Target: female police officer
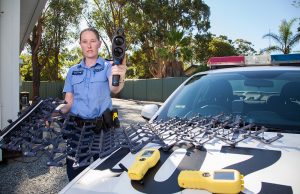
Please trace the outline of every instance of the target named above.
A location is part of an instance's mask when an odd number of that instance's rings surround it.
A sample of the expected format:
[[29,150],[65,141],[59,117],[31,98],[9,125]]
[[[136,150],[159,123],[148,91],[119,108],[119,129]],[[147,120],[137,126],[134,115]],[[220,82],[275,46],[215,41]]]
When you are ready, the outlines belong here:
[[[123,88],[126,70],[126,58],[124,58],[121,65],[112,65],[111,63],[104,60],[98,56],[98,50],[101,46],[101,42],[99,39],[99,34],[97,30],[93,28],[87,28],[80,33],[80,44],[83,55],[82,61],[78,64],[71,67],[68,72],[63,91],[65,94],[65,98],[66,104],[59,109],[62,114],[70,113],[83,120],[88,119],[94,119],[98,118],[108,109],[112,110],[112,102],[110,94],[111,92],[116,94]],[[86,167],[74,169],[73,166],[74,161],[67,158],[67,173],[70,181]],[[119,86],[112,86],[112,75],[116,75],[114,74],[120,75],[120,82]]]

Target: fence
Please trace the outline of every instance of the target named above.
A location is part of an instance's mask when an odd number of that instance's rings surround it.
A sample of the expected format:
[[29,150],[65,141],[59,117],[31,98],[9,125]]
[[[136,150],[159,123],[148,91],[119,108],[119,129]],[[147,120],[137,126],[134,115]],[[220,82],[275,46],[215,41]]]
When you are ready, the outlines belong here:
[[[171,77],[173,78],[153,79],[127,79],[125,85],[123,89],[118,96],[119,98],[126,99],[130,99],[148,101],[154,101],[161,102],[165,101],[170,94],[184,81],[188,78],[186,77]],[[64,81],[58,81],[54,82],[46,81],[42,81],[40,85],[40,94],[41,98],[46,99],[44,98],[51,97],[55,98],[57,97],[62,99],[63,95],[62,91],[63,89]],[[32,81],[21,82],[23,83],[20,89],[20,92],[26,91],[29,92],[29,98],[31,99],[33,98],[32,93]]]
[[125,86],[124,87],[120,94],[120,98],[125,99],[131,99],[149,101],[156,101],[161,102],[165,101],[170,94],[184,81],[188,78],[186,77],[171,77],[173,78],[155,79],[148,79],[130,80],[126,80]]
[[[63,97],[63,92],[62,94],[64,83],[64,81],[41,81],[40,84],[40,97],[44,99],[49,97],[58,98],[62,99]],[[32,85],[32,81],[23,81],[20,90],[20,92],[25,92],[23,91],[29,92],[29,98],[32,99],[33,99]]]

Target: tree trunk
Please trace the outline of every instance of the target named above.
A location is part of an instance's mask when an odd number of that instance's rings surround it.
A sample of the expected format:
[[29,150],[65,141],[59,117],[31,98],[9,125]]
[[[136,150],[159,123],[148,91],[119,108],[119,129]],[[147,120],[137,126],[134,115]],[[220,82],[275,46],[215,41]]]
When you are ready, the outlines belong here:
[[58,80],[58,78],[59,70],[58,72],[59,66],[59,48],[58,45],[55,49],[55,54],[54,67],[55,65],[54,72],[54,80]]
[[32,40],[28,39],[28,42],[31,48],[32,59],[32,66],[33,74],[32,78],[33,84],[33,100],[35,100],[35,98],[40,96],[39,92],[40,82],[40,71],[41,71],[38,54],[39,54],[39,50],[41,42],[42,30],[42,18],[40,17],[37,24],[34,27],[32,33]]
[[174,61],[166,61],[166,63],[161,70],[162,77],[180,77],[184,75],[183,65],[184,64],[180,61],[172,60]]
[[32,65],[33,75],[32,79],[33,83],[33,100],[35,100],[35,98],[40,96],[39,90],[40,86],[40,71],[38,59],[38,53],[32,53]]

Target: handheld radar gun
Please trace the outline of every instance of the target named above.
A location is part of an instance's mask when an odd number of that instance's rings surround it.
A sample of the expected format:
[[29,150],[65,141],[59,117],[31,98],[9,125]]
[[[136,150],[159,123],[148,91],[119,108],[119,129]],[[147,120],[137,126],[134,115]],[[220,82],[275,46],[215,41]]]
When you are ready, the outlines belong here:
[[[113,64],[114,65],[120,65],[125,55],[126,46],[125,43],[125,36],[123,28],[118,28],[115,33],[114,38],[113,36],[112,46]],[[119,86],[120,79],[120,75],[113,75],[112,78],[112,85],[115,86]]]

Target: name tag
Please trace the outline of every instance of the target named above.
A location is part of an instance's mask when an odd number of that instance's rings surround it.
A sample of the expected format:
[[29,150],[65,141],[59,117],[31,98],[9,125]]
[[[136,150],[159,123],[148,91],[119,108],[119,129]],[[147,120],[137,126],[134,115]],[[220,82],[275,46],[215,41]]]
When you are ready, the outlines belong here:
[[83,74],[83,70],[79,70],[81,71],[74,71],[73,70],[72,75],[82,75]]
[[99,72],[105,69],[103,68],[105,67],[100,67],[102,68],[98,68],[96,69],[95,67],[94,72]]

